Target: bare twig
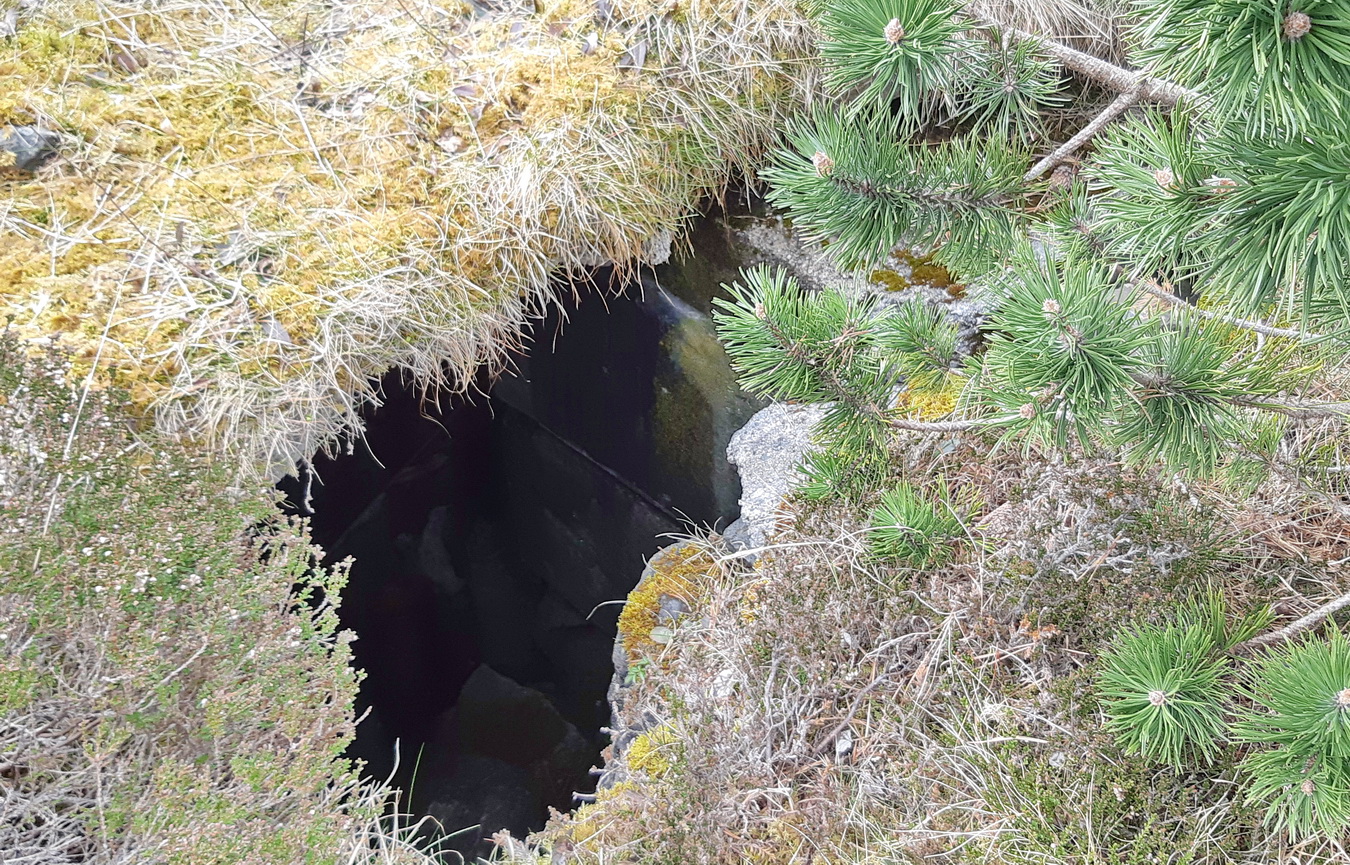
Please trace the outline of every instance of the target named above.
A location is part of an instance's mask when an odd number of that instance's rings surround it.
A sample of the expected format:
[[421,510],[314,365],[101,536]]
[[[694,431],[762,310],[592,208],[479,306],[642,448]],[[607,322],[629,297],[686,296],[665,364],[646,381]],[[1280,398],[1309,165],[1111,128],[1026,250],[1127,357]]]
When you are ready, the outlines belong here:
[[942,433],[960,432],[994,424],[996,419],[977,419],[942,421],[921,421],[902,418],[887,418],[886,420],[893,428],[910,431]]
[[1350,416],[1350,403],[1305,403],[1289,402],[1272,398],[1241,398],[1231,400],[1235,404],[1269,411],[1299,420],[1314,420]]
[[1167,80],[1153,77],[1111,63],[1053,40],[1017,28],[1003,27],[989,20],[976,18],[981,26],[994,28],[1020,41],[1029,43],[1067,68],[1111,90],[1123,93],[1137,91],[1139,100],[1173,106],[1183,102],[1198,104],[1204,100],[1199,93]]
[[1040,161],[1024,175],[1023,181],[1031,182],[1053,168],[1088,142],[1108,124],[1139,101],[1139,93],[1137,88],[1120,93],[1107,107],[1070,139]]
[[[1252,320],[1201,309],[1169,292],[1146,282],[1136,282],[1136,286],[1146,293],[1173,305],[1187,307],[1191,313],[1202,318],[1221,321],[1231,325],[1270,337],[1294,339],[1307,342],[1315,342],[1325,340],[1327,336],[1297,329],[1276,327]],[[1123,270],[1116,265],[1117,271],[1123,275]]]
[[1278,643],[1286,641],[1299,634],[1317,626],[1337,612],[1350,606],[1350,593],[1347,593],[1284,627],[1253,638],[1237,645],[1231,651],[1235,654],[1246,653]]

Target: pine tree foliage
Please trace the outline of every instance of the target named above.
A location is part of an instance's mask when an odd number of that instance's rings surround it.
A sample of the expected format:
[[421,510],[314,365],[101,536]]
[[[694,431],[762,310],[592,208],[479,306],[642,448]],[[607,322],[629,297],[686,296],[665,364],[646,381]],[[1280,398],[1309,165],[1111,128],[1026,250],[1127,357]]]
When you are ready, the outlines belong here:
[[870,105],[900,99],[912,117],[920,107],[918,100],[951,82],[952,58],[962,47],[960,23],[955,16],[956,6],[944,0],[837,0],[821,6],[819,21],[822,32],[821,55],[826,61],[830,82],[841,91],[859,90],[858,105]]
[[1209,762],[1218,752],[1220,740],[1225,730],[1223,678],[1228,669],[1228,659],[1219,651],[1213,633],[1201,623],[1183,621],[1162,626],[1144,625],[1124,633],[1105,655],[1097,683],[1107,716],[1106,728],[1114,733],[1123,750],[1178,768],[1194,762]]
[[945,260],[951,267],[988,268],[987,251],[1005,249],[1014,239],[1015,210],[1025,158],[1009,146],[977,147],[962,138],[939,144],[903,148],[895,146],[895,130],[874,112],[860,116],[819,115],[788,130],[789,149],[780,150],[764,175],[771,187],[769,202],[789,212],[806,238],[830,242],[830,253],[848,268],[878,261],[902,242],[944,249]]
[[[1350,0],[1262,3],[1251,0],[1133,0],[1129,61],[1121,66],[1027,31],[999,28],[968,9],[933,0],[817,0],[824,66],[835,97],[794,128],[764,173],[770,201],[845,268],[864,270],[902,251],[935,258],[991,306],[972,351],[933,307],[863,301],[841,289],[808,293],[772,270],[748,271],[718,310],[718,327],[746,387],[767,397],[832,403],[806,467],[809,496],[865,500],[903,470],[884,463],[895,435],[972,432],[989,447],[1088,452],[1251,485],[1277,461],[1295,424],[1331,419],[1315,436],[1343,436],[1348,405],[1341,394],[1350,336],[1350,73]],[[1236,619],[1213,591],[1164,622],[1125,630],[1099,660],[1097,684],[1107,727],[1126,751],[1186,772],[1225,753],[1241,761],[1248,801],[1265,807],[1269,826],[1298,838],[1319,834],[1335,840],[1350,830],[1350,643],[1336,630],[1249,658],[1270,644],[1268,609]],[[949,492],[908,482],[884,490],[870,516],[868,544],[875,559],[918,568],[943,560],[964,534]],[[954,386],[963,388],[949,417],[915,418],[902,395]],[[1317,624],[1316,615],[1282,629],[1281,640]]]
[[1131,374],[1140,364],[1139,351],[1148,338],[1131,306],[1129,296],[1121,297],[1102,267],[1076,262],[1064,267],[1050,261],[1038,261],[1034,251],[1023,248],[1017,277],[1008,281],[1000,318],[1004,330],[992,334],[984,365],[985,398],[1002,412],[1021,416],[1014,433],[1066,445],[1071,433],[1085,440],[1100,436],[1109,417],[1133,385]]
[[1234,741],[1265,747],[1250,754],[1241,765],[1251,778],[1247,800],[1266,805],[1267,822],[1301,838],[1320,832],[1335,838],[1350,829],[1350,643],[1339,630],[1332,630],[1325,638],[1311,637],[1276,649],[1252,665],[1243,690],[1249,702],[1231,728]]
[[878,559],[902,562],[913,567],[935,566],[950,558],[953,544],[967,535],[945,481],[938,480],[930,496],[926,496],[909,483],[901,483],[883,494],[880,502],[870,513],[867,541],[870,552]]
[[[1216,225],[1216,211],[1234,181],[1221,175],[1217,157],[1192,134],[1184,114],[1170,115],[1155,110],[1116,124],[1100,138],[1096,158],[1083,169],[1099,215],[1092,225],[1104,257],[1124,266],[1133,279],[1146,278],[1161,271],[1173,282],[1197,277],[1196,248]],[[1071,212],[1087,205],[1085,195],[1063,208]]]
[[1031,145],[1042,139],[1045,133],[1044,112],[1065,105],[1064,82],[1054,65],[1039,55],[1026,43],[994,44],[970,41],[970,68],[958,70],[952,96],[955,106],[954,119],[971,127],[972,131],[997,141],[1006,140],[1021,146]]
[[745,272],[745,282],[729,286],[730,299],[717,299],[714,317],[743,387],[752,394],[782,401],[833,403],[822,424],[842,454],[870,454],[882,448],[886,425],[885,408],[895,385],[894,373],[883,368],[873,318],[875,311],[872,302],[851,298],[836,289],[808,296],[794,280],[781,271],[762,267]]
[[1144,24],[1139,61],[1152,64],[1159,74],[1204,89],[1216,115],[1242,122],[1252,131],[1300,131],[1306,126],[1339,118],[1350,99],[1350,4],[1342,0],[1305,0],[1296,4],[1254,2],[1250,0],[1136,0],[1135,8]]
[[[1025,447],[1117,449],[1129,459],[1196,474],[1249,470],[1276,413],[1296,419],[1345,414],[1334,401],[1322,411],[1304,398],[1324,362],[1341,363],[1350,331],[1350,142],[1330,125],[1350,88],[1350,44],[1340,12],[1350,0],[1303,4],[1298,11],[1235,0],[1139,0],[1138,53],[1194,91],[1101,63],[1020,31],[1003,32],[935,0],[818,0],[824,64],[839,100],[794,127],[764,173],[770,201],[846,268],[868,268],[899,248],[930,254],[966,281],[996,287],[997,301],[975,356],[958,360],[950,333],[914,307],[896,315],[827,291],[811,298],[780,284],[792,298],[765,302],[738,288],[736,298],[769,314],[741,316],[739,328],[759,327],[757,341],[730,333],[732,357],[760,393],[833,401],[834,440],[879,443],[889,431],[919,428],[896,408],[895,393],[966,381],[956,415],[932,431],[987,428]],[[1097,106],[1114,91],[1125,91],[1083,129],[1082,181],[1040,180],[1029,153],[1053,149],[1048,130],[1062,126],[1064,106]],[[775,303],[790,309],[781,337],[816,308],[832,337],[784,342],[772,333]],[[1144,92],[1162,103],[1123,111]]]

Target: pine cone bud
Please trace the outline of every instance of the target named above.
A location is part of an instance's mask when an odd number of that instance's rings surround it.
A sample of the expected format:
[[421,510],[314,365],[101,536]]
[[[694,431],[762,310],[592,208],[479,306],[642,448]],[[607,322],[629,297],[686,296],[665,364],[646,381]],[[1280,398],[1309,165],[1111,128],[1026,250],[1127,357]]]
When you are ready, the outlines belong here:
[[1291,41],[1296,41],[1306,36],[1310,32],[1312,24],[1311,19],[1306,13],[1296,11],[1288,14],[1283,20],[1282,31],[1285,38]]
[[1168,702],[1168,696],[1164,691],[1158,690],[1153,690],[1148,693],[1148,699],[1151,705],[1156,707],[1160,707],[1164,705]]
[[818,175],[823,177],[830,175],[835,165],[834,160],[827,154],[818,150],[812,157],[812,162]]
[[1153,174],[1155,181],[1160,188],[1166,190],[1174,189],[1176,186],[1176,178],[1174,173],[1171,168],[1162,168],[1154,171]]
[[1058,191],[1063,190],[1067,190],[1071,187],[1076,174],[1076,170],[1071,164],[1061,164],[1052,171],[1049,183],[1050,189]]
[[1037,413],[1036,406],[1032,403],[1026,403],[1019,408],[1018,415],[1024,420],[1031,420],[1035,418]]
[[1062,308],[1058,301],[1052,298],[1047,298],[1042,305],[1042,311],[1047,319],[1052,319],[1062,311]]
[[892,45],[896,45],[904,39],[906,35],[905,31],[898,18],[892,18],[887,24],[883,30],[883,34],[887,42]]
[[1300,786],[1300,788],[1303,794],[1310,797],[1314,795],[1316,788],[1314,782],[1310,779],[1305,779]]
[[1350,707],[1350,688],[1346,688],[1339,692],[1336,699],[1336,705],[1340,708],[1346,708]]

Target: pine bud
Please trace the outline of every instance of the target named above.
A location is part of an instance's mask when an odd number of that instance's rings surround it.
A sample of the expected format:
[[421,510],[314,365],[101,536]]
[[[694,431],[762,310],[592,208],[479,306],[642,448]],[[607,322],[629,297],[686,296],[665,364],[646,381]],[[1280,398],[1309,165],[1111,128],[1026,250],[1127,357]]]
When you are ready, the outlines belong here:
[[1168,702],[1168,696],[1164,691],[1158,690],[1153,690],[1148,693],[1148,699],[1151,705],[1156,707],[1160,707],[1164,705]]
[[827,154],[821,151],[818,151],[812,155],[812,162],[818,175],[823,177],[830,175],[835,165],[834,160]]
[[1350,688],[1346,688],[1339,692],[1336,699],[1336,705],[1340,708],[1346,708],[1350,707]]
[[1310,797],[1314,795],[1316,788],[1314,782],[1310,779],[1305,779],[1300,786],[1300,788],[1303,794]]
[[1210,188],[1213,192],[1220,194],[1228,192],[1236,188],[1238,184],[1234,179],[1214,175],[1204,180],[1205,185]]
[[1174,172],[1169,168],[1162,168],[1154,171],[1153,174],[1155,181],[1160,188],[1166,190],[1174,189],[1176,186],[1176,178]]
[[1037,413],[1036,406],[1032,403],[1026,403],[1019,408],[1018,415],[1024,420],[1031,420],[1035,418]]
[[760,320],[767,320],[767,314],[766,309],[763,303],[756,303],[753,310],[755,317]]
[[1051,174],[1049,185],[1052,190],[1060,191],[1069,189],[1072,185],[1076,172],[1075,168],[1071,165],[1067,164],[1061,164],[1055,168]]
[[1282,31],[1285,38],[1291,41],[1296,41],[1306,36],[1310,32],[1312,24],[1311,19],[1306,13],[1296,11],[1288,14],[1283,20]]
[[883,34],[887,42],[892,45],[896,45],[905,38],[906,33],[898,18],[892,18],[887,24],[883,30]]
[[1052,298],[1047,298],[1042,305],[1042,310],[1046,318],[1051,320],[1061,312],[1062,308],[1058,301]]

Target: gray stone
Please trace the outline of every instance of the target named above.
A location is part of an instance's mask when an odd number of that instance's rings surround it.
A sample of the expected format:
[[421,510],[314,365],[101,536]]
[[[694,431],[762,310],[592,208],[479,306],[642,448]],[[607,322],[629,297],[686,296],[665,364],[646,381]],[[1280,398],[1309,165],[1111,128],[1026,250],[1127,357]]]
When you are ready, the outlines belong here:
[[450,841],[452,848],[464,853],[487,854],[482,841],[503,828],[522,835],[529,831],[545,806],[569,808],[576,783],[583,779],[595,758],[595,748],[564,718],[541,692],[519,684],[486,666],[480,666],[463,685],[456,706],[442,717],[437,737],[426,749],[427,785],[420,797],[426,812],[439,821],[447,833],[471,829]]
[[521,601],[530,597],[531,590],[526,577],[513,557],[508,557],[509,547],[503,543],[503,533],[487,522],[478,522],[467,540],[467,557],[470,563],[464,573],[477,627],[478,643],[483,661],[505,674],[526,677],[533,666],[534,652],[531,642],[525,635],[534,631],[530,618],[534,612],[533,605]]
[[448,837],[441,843],[450,849],[471,856],[487,856],[491,846],[484,841],[503,827],[524,835],[543,807],[541,800],[535,791],[531,772],[526,768],[504,761],[476,755],[464,755],[457,760],[455,773],[433,783],[423,799],[425,813],[438,823]]
[[539,760],[546,759],[563,740],[576,731],[558,712],[551,702],[540,691],[521,685],[486,666],[481,664],[464,684],[456,704],[461,750],[527,767]]
[[7,127],[0,135],[0,150],[12,155],[12,167],[25,172],[35,172],[59,151],[60,137],[58,133],[32,125]]
[[733,436],[727,451],[728,460],[738,468],[742,484],[741,515],[749,548],[763,547],[776,530],[779,510],[784,498],[801,477],[798,467],[805,454],[811,449],[813,429],[828,409],[827,405],[798,405],[774,404],[756,413],[744,427]]
[[658,600],[657,620],[662,624],[670,624],[689,614],[691,608],[683,599],[667,594],[662,594]]
[[728,524],[721,533],[723,540],[734,551],[744,550],[750,547],[750,539],[746,523],[741,517]]

